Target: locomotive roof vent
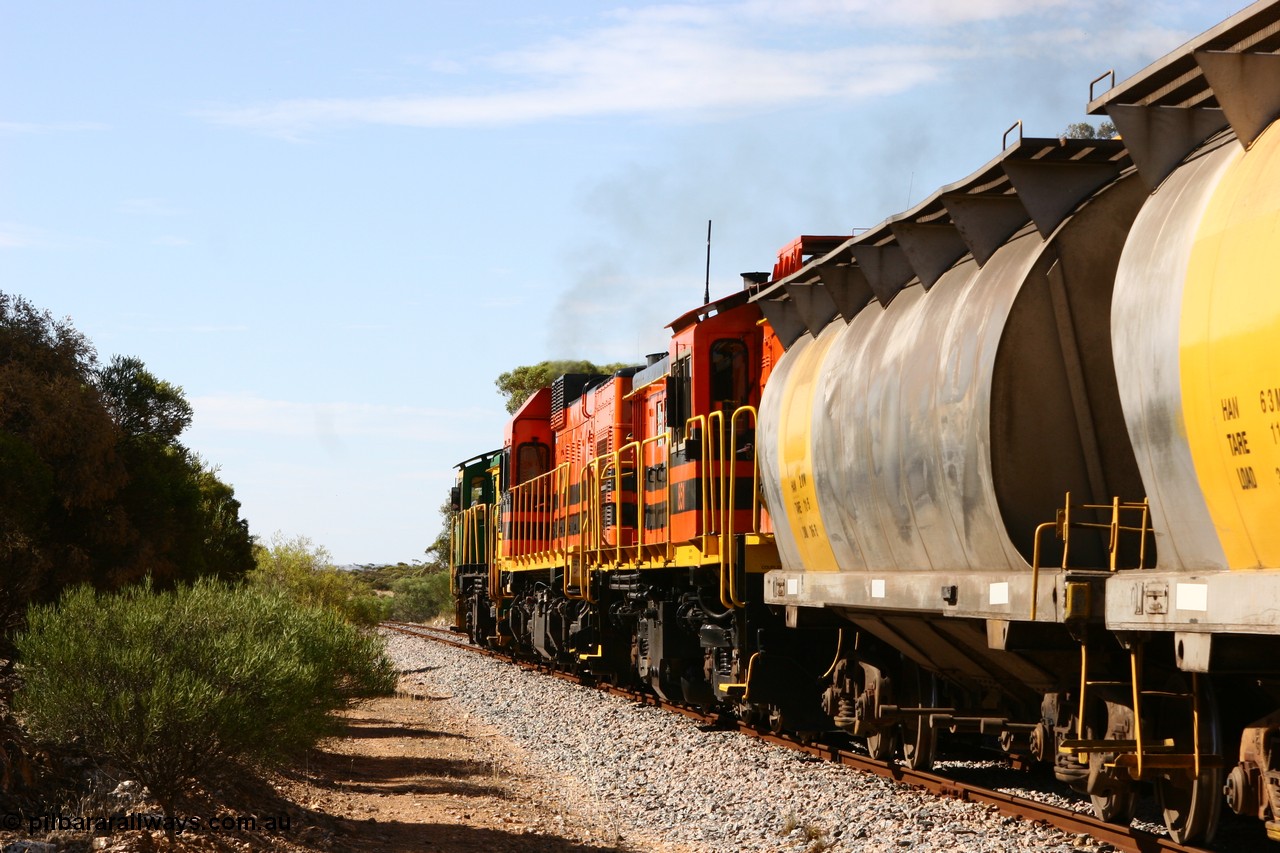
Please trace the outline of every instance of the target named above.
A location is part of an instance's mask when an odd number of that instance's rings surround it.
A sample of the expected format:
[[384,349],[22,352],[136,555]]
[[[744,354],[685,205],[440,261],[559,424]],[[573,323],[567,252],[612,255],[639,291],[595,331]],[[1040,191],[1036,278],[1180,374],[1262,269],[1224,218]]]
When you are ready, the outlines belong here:
[[564,428],[566,422],[565,413],[567,407],[580,398],[586,388],[598,381],[607,377],[597,374],[565,374],[556,378],[552,385],[552,395],[550,425],[553,430],[558,430]]
[[667,375],[669,367],[669,355],[665,353],[659,353],[648,356],[649,364],[644,368],[636,372],[632,377],[632,393]]

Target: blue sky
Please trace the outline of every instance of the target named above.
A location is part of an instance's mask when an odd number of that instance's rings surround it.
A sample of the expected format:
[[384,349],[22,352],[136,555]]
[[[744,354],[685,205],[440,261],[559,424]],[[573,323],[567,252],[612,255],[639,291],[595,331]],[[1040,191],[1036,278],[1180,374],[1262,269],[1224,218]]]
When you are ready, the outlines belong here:
[[157,375],[183,387],[196,412],[185,441],[233,484],[255,535],[307,535],[343,563],[413,561],[434,537],[454,462],[500,445],[505,414],[492,379],[513,366],[557,357],[628,360],[665,347],[663,326],[702,298],[706,220],[713,219],[712,293],[737,289],[741,271],[770,269],[777,250],[799,233],[841,233],[872,226],[995,157],[1005,128],[1021,118],[1028,135],[1054,135],[1083,116],[1090,79],[1113,67],[1121,79],[1239,9],[1240,2],[1110,2],[1106,0],[741,0],[703,3],[517,2],[45,2],[0,1],[0,287],[74,322],[106,359],[116,353],[137,356]]

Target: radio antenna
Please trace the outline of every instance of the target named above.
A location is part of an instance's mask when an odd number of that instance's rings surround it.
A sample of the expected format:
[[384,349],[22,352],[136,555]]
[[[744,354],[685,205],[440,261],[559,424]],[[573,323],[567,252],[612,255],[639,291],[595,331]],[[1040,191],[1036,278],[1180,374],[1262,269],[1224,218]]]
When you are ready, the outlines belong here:
[[704,305],[709,303],[710,299],[709,288],[709,276],[711,248],[711,238],[712,220],[708,219],[707,238],[706,267],[704,294]]

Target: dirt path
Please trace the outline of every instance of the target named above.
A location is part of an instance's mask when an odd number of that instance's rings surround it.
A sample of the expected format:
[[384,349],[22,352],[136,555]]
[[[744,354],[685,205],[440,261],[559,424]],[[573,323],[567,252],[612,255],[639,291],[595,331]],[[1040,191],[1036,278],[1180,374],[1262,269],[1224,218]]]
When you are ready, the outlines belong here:
[[522,753],[504,738],[452,709],[445,698],[413,693],[367,702],[349,713],[345,736],[326,742],[292,778],[282,780],[280,793],[315,816],[320,830],[304,849],[370,851],[446,851],[450,853],[532,851],[536,853],[623,850],[616,830],[602,820],[559,800],[558,786],[532,773]]
[[[38,842],[27,849],[35,853],[67,850],[112,853],[159,853],[166,850],[211,851],[283,850],[292,852],[353,851],[360,853],[582,853],[637,850],[623,839],[619,828],[562,780],[546,775],[514,744],[452,704],[447,697],[424,694],[422,687],[401,681],[410,692],[362,703],[344,714],[346,730],[309,753],[301,765],[262,779],[247,775],[181,805],[180,817],[200,824],[181,833],[171,849],[162,830],[117,829],[108,834],[90,829],[45,827],[23,831],[31,815],[8,815],[0,830],[0,848],[20,839]],[[119,814],[119,807],[102,798],[49,810],[47,814],[72,818]],[[144,801],[124,809],[138,820],[160,820],[157,807]]]

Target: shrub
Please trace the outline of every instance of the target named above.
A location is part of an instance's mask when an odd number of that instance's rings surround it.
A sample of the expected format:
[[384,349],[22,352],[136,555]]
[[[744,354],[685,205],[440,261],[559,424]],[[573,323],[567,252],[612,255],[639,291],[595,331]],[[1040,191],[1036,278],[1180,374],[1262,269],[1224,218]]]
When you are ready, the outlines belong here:
[[15,705],[34,735],[46,741],[73,746],[133,774],[152,790],[171,819],[177,796],[191,784],[243,763],[273,763],[308,747],[333,730],[331,712],[356,698],[393,691],[396,675],[377,638],[362,633],[329,609],[301,606],[282,595],[203,579],[192,586],[156,594],[148,584],[103,596],[83,586],[67,592],[58,605],[30,608],[27,629],[17,640],[24,683]]
[[372,625],[386,617],[384,606],[368,583],[354,573],[334,568],[328,551],[303,535],[288,539],[278,532],[273,536],[270,546],[260,546],[255,549],[255,568],[247,575],[250,582],[265,589],[282,591],[304,605],[325,607],[334,610],[350,621],[360,625]]
[[453,599],[450,575],[446,572],[437,572],[427,575],[403,578],[392,583],[391,588],[393,595],[390,605],[391,618],[407,621],[426,621],[445,613],[452,613]]
[[368,565],[362,566],[358,574],[362,581],[375,591],[390,591],[392,583],[401,578],[420,575],[425,570],[421,563],[408,564],[401,562],[396,564]]

